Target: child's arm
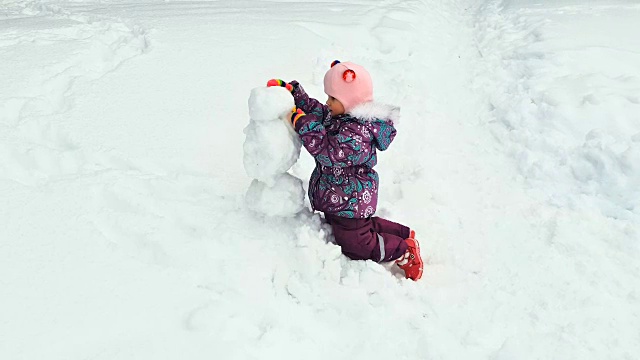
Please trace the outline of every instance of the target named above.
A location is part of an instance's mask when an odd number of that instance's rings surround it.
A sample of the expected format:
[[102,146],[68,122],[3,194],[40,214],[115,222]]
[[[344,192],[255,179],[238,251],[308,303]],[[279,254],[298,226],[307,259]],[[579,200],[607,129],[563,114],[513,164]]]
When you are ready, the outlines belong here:
[[310,98],[301,85],[296,81],[294,80],[289,83],[293,87],[291,91],[293,96],[296,107],[301,109],[307,114],[312,114],[317,116],[321,119],[325,119],[329,112],[328,106],[313,98]]
[[371,160],[373,151],[370,138],[362,136],[357,123],[352,123],[341,127],[339,134],[332,136],[328,135],[320,117],[313,114],[302,114],[300,112],[292,114],[292,120],[296,131],[299,135],[305,148],[321,165],[329,167],[345,167],[364,164]]
[[300,84],[294,80],[288,83],[280,79],[272,79],[267,82],[267,87],[276,86],[284,87],[292,93],[296,107],[303,110],[306,113],[315,115],[323,119],[327,118],[329,115],[329,110],[328,106],[313,98],[310,98]]

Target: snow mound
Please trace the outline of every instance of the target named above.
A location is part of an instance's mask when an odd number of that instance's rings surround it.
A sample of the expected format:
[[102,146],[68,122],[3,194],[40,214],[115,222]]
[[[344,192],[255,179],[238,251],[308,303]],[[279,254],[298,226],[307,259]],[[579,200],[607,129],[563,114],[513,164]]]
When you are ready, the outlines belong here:
[[252,90],[249,102],[249,109],[251,117],[250,123],[244,130],[246,137],[244,145],[244,167],[248,176],[266,183],[270,186],[274,185],[277,177],[288,170],[299,159],[301,143],[285,117],[287,117],[294,105],[292,97],[284,88],[257,88]]
[[301,180],[287,173],[299,158],[301,146],[300,140],[287,119],[293,107],[293,99],[290,93],[284,89],[279,87],[270,88],[256,88],[252,90],[249,100],[250,123],[244,130],[246,137],[244,145],[244,155],[243,160],[246,173],[254,179],[246,194],[245,200],[249,209],[261,213],[272,216],[293,216],[304,208],[304,193]]
[[291,111],[294,106],[293,98],[287,90],[281,87],[261,87],[252,89],[249,101],[249,114],[251,119],[258,122],[270,122],[282,117]]
[[248,208],[256,212],[276,216],[286,217],[295,215],[304,208],[304,192],[301,181],[297,178],[287,173],[283,173],[275,181],[274,185],[270,186],[258,180],[254,180],[251,184],[247,192],[245,199]]

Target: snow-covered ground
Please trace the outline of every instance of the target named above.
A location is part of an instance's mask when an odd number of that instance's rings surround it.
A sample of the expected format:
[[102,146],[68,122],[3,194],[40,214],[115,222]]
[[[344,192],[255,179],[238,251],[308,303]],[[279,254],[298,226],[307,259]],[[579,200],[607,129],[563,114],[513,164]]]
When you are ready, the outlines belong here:
[[[0,1],[0,359],[397,359],[638,359],[640,353],[640,7],[637,1],[502,0],[412,1],[84,1]],[[377,99],[403,107],[398,136],[389,150],[381,154],[377,169],[381,178],[379,214],[416,228],[428,264],[422,281],[413,283],[373,262],[350,261],[341,255],[320,217],[307,211],[292,218],[264,218],[246,209],[245,194],[252,180],[243,167],[244,128],[249,124],[249,92],[274,77],[300,81],[310,93],[324,100],[321,79],[333,59],[356,61],[371,69]],[[304,151],[291,173],[307,182],[314,162]]]

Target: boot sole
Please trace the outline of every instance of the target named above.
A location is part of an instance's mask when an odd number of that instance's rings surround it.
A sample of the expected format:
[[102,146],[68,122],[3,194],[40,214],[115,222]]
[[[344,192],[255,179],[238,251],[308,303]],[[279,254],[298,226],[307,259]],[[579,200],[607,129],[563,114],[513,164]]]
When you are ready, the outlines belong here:
[[422,277],[423,273],[423,268],[424,264],[422,259],[420,251],[420,247],[419,243],[415,238],[414,240],[416,243],[416,251],[419,258],[422,263],[419,269],[419,272],[417,278],[414,280],[416,281],[420,279]]
[[415,238],[411,239],[415,242],[416,254],[422,263],[419,269],[419,272],[416,278],[411,280],[417,281],[422,277],[423,273],[423,268],[424,264],[421,255],[420,250],[420,246],[418,240],[415,239]]

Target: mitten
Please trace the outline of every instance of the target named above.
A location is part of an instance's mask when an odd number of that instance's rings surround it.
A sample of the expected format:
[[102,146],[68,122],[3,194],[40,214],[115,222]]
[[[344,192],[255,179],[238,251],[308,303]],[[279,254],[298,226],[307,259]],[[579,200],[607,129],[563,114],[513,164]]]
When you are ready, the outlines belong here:
[[295,127],[296,122],[301,118],[306,115],[301,109],[295,107],[292,109],[292,113],[290,118],[291,120],[292,125]]
[[267,87],[278,86],[285,87],[288,91],[292,92],[293,91],[293,87],[291,84],[287,83],[280,79],[272,79],[267,82]]

